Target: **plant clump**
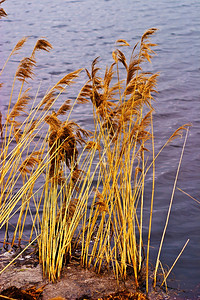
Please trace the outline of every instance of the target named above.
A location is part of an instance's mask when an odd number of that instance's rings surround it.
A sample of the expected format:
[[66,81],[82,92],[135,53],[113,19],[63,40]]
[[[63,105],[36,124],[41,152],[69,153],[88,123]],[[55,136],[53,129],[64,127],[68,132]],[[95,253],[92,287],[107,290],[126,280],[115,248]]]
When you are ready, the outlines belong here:
[[[97,57],[92,63],[91,70],[79,69],[64,76],[45,94],[40,102],[30,96],[30,88],[26,88],[26,83],[33,79],[37,60],[36,55],[38,51],[50,51],[52,47],[48,41],[42,38],[37,41],[30,56],[22,59],[17,69],[14,79],[6,117],[0,114],[1,151],[0,158],[0,228],[5,228],[4,246],[9,242],[8,235],[13,216],[17,215],[18,220],[13,231],[11,245],[24,243],[24,231],[27,225],[30,229],[27,241],[30,244],[37,240],[39,252],[39,259],[43,269],[43,274],[53,282],[60,278],[66,257],[70,258],[73,247],[81,247],[80,260],[83,267],[92,268],[98,272],[106,268],[112,268],[117,280],[126,278],[128,273],[133,274],[136,287],[139,288],[146,275],[146,290],[148,294],[150,240],[154,196],[155,162],[156,156],[154,152],[153,113],[153,104],[158,74],[143,71],[143,62],[150,62],[155,52],[151,49],[157,45],[149,40],[156,31],[154,27],[145,32],[132,51],[129,62],[119,47],[130,47],[129,43],[121,39],[117,41],[117,48],[112,52],[113,63],[107,67],[103,76],[101,76]],[[90,105],[94,123],[90,131],[83,128],[75,121],[70,118],[72,110],[78,106]],[[148,172],[152,172],[152,191],[150,197],[148,240],[146,248],[143,243],[144,237],[143,224],[145,201],[144,197],[145,181]],[[87,78],[79,93],[74,100],[69,99],[61,101],[63,95],[84,71]],[[24,37],[14,48],[2,69],[2,73],[10,57],[17,54],[27,41]],[[187,127],[183,126],[171,136],[171,140]],[[18,95],[14,94],[14,87],[18,81]],[[59,103],[60,107],[55,110],[54,103]]]

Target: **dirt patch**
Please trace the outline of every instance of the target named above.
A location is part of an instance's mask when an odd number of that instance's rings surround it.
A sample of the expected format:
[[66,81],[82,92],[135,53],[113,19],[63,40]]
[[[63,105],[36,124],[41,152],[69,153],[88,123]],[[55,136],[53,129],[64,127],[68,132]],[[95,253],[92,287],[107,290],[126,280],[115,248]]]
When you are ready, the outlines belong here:
[[[42,300],[48,300],[52,298],[75,300],[92,299],[145,299],[145,296],[140,293],[137,295],[133,278],[129,277],[126,282],[120,281],[118,284],[111,271],[107,271],[102,274],[97,274],[93,271],[82,268],[78,262],[73,260],[65,266],[60,280],[55,283],[49,283],[48,280],[43,278],[42,270],[35,255],[26,252],[16,260],[14,264],[5,269],[0,276],[0,293],[10,288],[12,290],[13,287],[17,288],[19,293],[29,289],[35,287],[35,290],[42,288],[43,291],[42,296]],[[13,259],[13,251],[9,252],[6,252],[0,255],[0,271]],[[155,293],[149,298],[154,299],[170,299],[162,294],[157,295]],[[41,299],[40,294],[37,298],[31,298],[34,299]],[[23,299],[22,297],[17,299]]]

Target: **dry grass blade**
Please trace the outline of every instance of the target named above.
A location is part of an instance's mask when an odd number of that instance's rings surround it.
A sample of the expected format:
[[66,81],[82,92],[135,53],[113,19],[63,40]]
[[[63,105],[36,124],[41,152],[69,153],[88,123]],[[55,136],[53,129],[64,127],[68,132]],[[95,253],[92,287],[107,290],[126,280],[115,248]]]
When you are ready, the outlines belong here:
[[137,72],[141,70],[140,64],[140,60],[137,56],[133,56],[129,64],[127,71],[127,86],[131,80],[136,73]]
[[27,79],[32,79],[34,74],[33,69],[33,68],[36,64],[36,61],[34,59],[26,57],[22,59],[17,70],[16,75],[17,79],[21,81],[26,82]]
[[25,37],[20,40],[18,42],[14,48],[12,52],[12,55],[19,53],[18,52],[24,45],[27,40],[27,37]]
[[66,86],[64,85],[68,85],[68,86],[72,84],[74,82],[73,80],[77,78],[79,75],[79,73],[84,69],[82,68],[80,69],[79,69],[66,75],[60,80],[58,82],[55,86],[55,89],[62,90],[63,90],[63,85]]
[[43,109],[44,110],[48,110],[51,106],[55,100],[56,96],[54,91],[53,90],[49,92],[48,92],[43,98],[39,105],[39,109],[40,108],[44,105],[45,105]]
[[[81,104],[88,103],[92,96],[92,85],[90,83],[91,80],[90,80],[88,81],[87,81],[85,85],[82,87],[80,92],[76,100],[78,104]],[[87,71],[89,75],[90,76],[89,72]]]
[[183,145],[181,154],[179,162],[177,169],[176,176],[174,182],[174,184],[171,196],[170,202],[166,219],[165,226],[163,230],[162,237],[161,239],[159,248],[157,257],[155,269],[154,274],[154,281],[153,286],[155,287],[156,285],[157,273],[160,257],[161,252],[167,228],[171,211],[175,191],[178,178],[179,173],[182,160],[185,148],[188,135],[189,130],[187,129],[186,128],[186,132],[185,139]]
[[117,48],[116,52],[118,59],[124,66],[127,70],[128,69],[127,62],[126,63],[126,58],[123,52],[118,49]]
[[126,40],[122,39],[118,39],[116,42],[117,45],[118,43],[118,46],[130,46],[130,45]]
[[69,99],[65,101],[58,110],[56,114],[56,116],[61,115],[65,115],[67,111],[69,111],[71,108],[71,104],[70,106],[71,100],[72,99]]
[[3,8],[0,8],[0,19],[7,16],[7,14]]
[[14,119],[16,117],[20,116],[22,112],[25,112],[25,109],[31,98],[30,97],[28,94],[28,93],[30,89],[29,87],[28,89],[24,91],[24,92],[15,104],[8,118],[9,119],[13,118]]
[[36,43],[36,44],[32,53],[32,57],[33,57],[35,56],[35,52],[38,51],[42,50],[44,51],[51,52],[49,51],[53,48],[52,46],[47,40],[43,39],[39,39]]
[[44,121],[48,124],[49,124],[51,132],[52,130],[56,130],[60,129],[60,127],[62,123],[57,117],[55,114],[51,114],[53,115],[49,115],[45,117]]
[[193,200],[196,201],[199,205],[200,203],[200,201],[193,197],[191,195],[179,188],[177,188],[177,189],[189,197]]
[[164,286],[163,285],[166,281],[166,280],[170,274],[175,265],[185,249],[190,240],[188,239],[184,245],[182,249],[177,257],[171,267],[167,273],[164,277],[164,279],[161,284],[160,287]]
[[188,123],[189,124],[185,124],[178,128],[171,136],[168,141],[169,143],[178,137],[182,138],[183,134],[184,129],[185,130],[188,130],[188,126],[189,127],[192,125]]
[[151,28],[147,30],[142,36],[141,41],[143,42],[155,33],[158,29],[156,28]]
[[19,172],[22,174],[27,174],[27,173],[31,174],[31,171],[32,173],[34,167],[41,162],[41,155],[42,153],[37,151],[32,153],[23,161],[23,162],[19,168]]

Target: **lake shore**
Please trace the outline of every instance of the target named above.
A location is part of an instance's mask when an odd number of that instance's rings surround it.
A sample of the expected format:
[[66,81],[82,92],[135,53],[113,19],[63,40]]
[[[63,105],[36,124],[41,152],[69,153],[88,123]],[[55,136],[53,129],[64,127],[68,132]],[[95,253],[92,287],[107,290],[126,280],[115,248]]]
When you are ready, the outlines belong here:
[[[42,297],[37,299],[49,300],[53,298],[62,299],[78,300],[83,299],[108,299],[105,297],[110,297],[109,299],[146,299],[145,295],[136,292],[132,276],[129,276],[126,281],[119,281],[119,285],[111,271],[106,271],[101,274],[98,274],[90,270],[85,269],[81,267],[79,261],[72,259],[72,261],[65,266],[60,280],[55,283],[49,283],[47,279],[43,278],[42,269],[35,254],[25,253],[17,258],[14,264],[5,269],[0,276],[0,293],[13,286],[19,289],[27,290],[32,287],[43,290]],[[13,258],[13,252],[4,252],[0,258],[0,269],[2,270]],[[170,297],[160,291],[157,293],[152,291],[148,299],[170,299]],[[121,298],[116,297],[121,293]]]

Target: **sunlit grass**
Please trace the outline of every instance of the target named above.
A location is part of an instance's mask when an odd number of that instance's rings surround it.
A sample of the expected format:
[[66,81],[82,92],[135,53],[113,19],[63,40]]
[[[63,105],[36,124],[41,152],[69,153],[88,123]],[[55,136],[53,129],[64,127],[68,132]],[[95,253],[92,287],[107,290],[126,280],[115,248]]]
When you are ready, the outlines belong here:
[[[44,39],[38,40],[30,56],[21,60],[13,81],[8,107],[7,116],[1,117],[1,150],[0,159],[1,167],[0,186],[1,190],[0,201],[0,230],[5,226],[5,243],[7,238],[12,217],[16,214],[18,219],[11,241],[11,246],[17,242],[19,246],[23,241],[23,237],[27,222],[32,222],[28,239],[29,243],[37,236],[40,262],[43,268],[43,274],[53,282],[59,279],[66,259],[70,259],[72,247],[81,246],[81,264],[85,267],[94,269],[98,272],[105,268],[112,269],[117,279],[127,277],[127,268],[131,268],[136,287],[140,287],[141,280],[146,274],[146,291],[149,292],[149,259],[154,198],[155,162],[160,152],[155,154],[153,122],[153,104],[158,75],[143,71],[144,62],[150,62],[155,52],[151,49],[156,46],[149,40],[157,29],[151,28],[144,33],[140,41],[134,47],[128,62],[120,47],[131,47],[125,40],[117,40],[117,47],[112,53],[113,63],[107,67],[103,76],[99,76],[98,58],[93,61],[91,71],[80,69],[66,75],[50,88],[38,104],[36,96],[31,104],[30,90],[25,84],[33,78],[37,51],[48,51],[53,47]],[[70,118],[72,110],[78,105],[84,105],[91,102],[94,124],[90,131],[81,128],[78,123]],[[54,104],[60,100],[62,93],[85,71],[87,79],[74,101],[67,99],[56,110]],[[161,250],[167,227],[177,181],[176,177],[166,222],[161,241],[154,273],[154,287],[156,284]],[[151,200],[150,207],[146,207],[144,194],[148,172],[152,172],[152,190],[149,196]],[[144,209],[149,211],[147,246],[143,244],[145,234],[143,229],[144,217]],[[28,40],[24,37],[14,48],[2,69],[1,74],[6,67],[10,57],[18,52]],[[161,150],[172,140],[188,127],[183,125],[171,136]],[[21,82],[16,102],[13,98],[16,81]]]

